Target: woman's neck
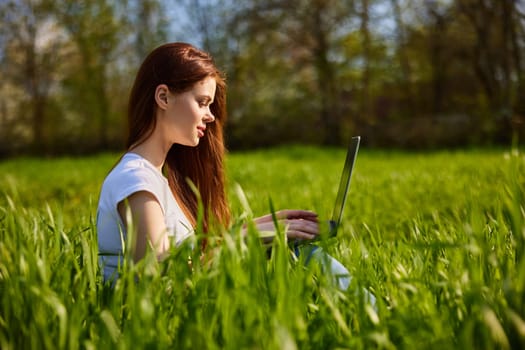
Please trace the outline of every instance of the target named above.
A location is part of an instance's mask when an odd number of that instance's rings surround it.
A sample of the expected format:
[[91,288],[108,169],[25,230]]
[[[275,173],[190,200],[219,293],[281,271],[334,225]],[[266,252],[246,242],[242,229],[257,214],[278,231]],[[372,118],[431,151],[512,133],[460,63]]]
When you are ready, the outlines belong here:
[[129,151],[137,154],[149,161],[153,165],[161,172],[169,149],[162,145],[156,143],[154,138],[149,137],[147,140],[140,144],[131,148]]

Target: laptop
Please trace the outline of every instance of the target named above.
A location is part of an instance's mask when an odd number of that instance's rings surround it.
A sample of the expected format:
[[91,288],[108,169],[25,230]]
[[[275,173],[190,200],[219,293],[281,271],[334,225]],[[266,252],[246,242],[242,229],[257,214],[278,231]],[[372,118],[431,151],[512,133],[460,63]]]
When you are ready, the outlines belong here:
[[[318,238],[310,240],[299,240],[295,241],[296,245],[312,243],[321,239],[331,238],[336,236],[341,223],[352,176],[353,171],[360,143],[360,136],[353,136],[347,150],[345,162],[343,168],[342,174],[340,178],[339,186],[331,218],[328,222],[328,227],[327,231],[323,232],[323,226],[321,226],[321,233]],[[275,232],[260,232],[262,238],[265,246],[269,247],[272,245],[271,240],[264,240],[275,236]],[[270,201],[270,205],[273,213],[273,206]]]
[[329,222],[329,237],[334,237],[337,235],[337,231],[341,223],[352,175],[360,143],[360,136],[353,136],[348,148],[337,194],[334,207],[331,218]]

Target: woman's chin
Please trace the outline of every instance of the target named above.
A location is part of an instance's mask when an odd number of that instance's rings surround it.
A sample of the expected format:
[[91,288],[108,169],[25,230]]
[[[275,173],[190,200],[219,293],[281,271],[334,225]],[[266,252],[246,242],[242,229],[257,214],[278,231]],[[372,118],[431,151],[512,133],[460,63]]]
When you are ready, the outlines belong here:
[[173,144],[177,144],[182,146],[191,147],[197,147],[199,144],[201,139],[197,138],[193,140],[189,140],[184,142],[176,142]]

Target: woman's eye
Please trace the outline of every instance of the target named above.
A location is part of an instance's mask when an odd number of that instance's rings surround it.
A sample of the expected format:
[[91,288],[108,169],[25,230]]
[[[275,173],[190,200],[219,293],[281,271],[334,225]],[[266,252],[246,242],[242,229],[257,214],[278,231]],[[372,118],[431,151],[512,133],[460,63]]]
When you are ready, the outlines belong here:
[[212,103],[212,101],[210,99],[206,98],[201,100],[195,100],[198,102],[198,106],[201,108],[205,108],[210,106]]

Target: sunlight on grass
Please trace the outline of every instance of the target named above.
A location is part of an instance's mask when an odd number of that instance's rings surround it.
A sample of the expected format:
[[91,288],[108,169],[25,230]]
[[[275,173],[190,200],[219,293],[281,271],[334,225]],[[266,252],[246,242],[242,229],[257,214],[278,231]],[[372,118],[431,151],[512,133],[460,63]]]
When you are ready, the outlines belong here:
[[[110,154],[76,159],[19,159],[0,162],[0,282],[1,298],[0,321],[0,349],[36,348],[105,348],[286,349],[353,348],[509,349],[525,347],[525,190],[525,158],[521,152],[481,151],[414,153],[361,151],[356,165],[343,225],[338,239],[319,243],[350,270],[353,276],[349,291],[338,291],[316,263],[305,268],[303,260],[294,258],[284,239],[277,239],[269,256],[252,228],[247,239],[241,239],[238,228],[250,215],[248,208],[255,216],[268,213],[270,199],[276,209],[299,208],[317,211],[324,221],[331,213],[345,150],[298,147],[230,154],[227,160],[229,192],[235,223],[222,240],[209,239],[209,249],[214,251],[213,259],[189,267],[188,258],[198,263],[201,252],[184,243],[160,264],[151,254],[135,265],[130,258],[122,268],[122,277],[112,289],[101,284],[97,262],[95,214],[100,182],[119,156]],[[367,304],[364,289],[372,291],[377,297],[376,309]]]

